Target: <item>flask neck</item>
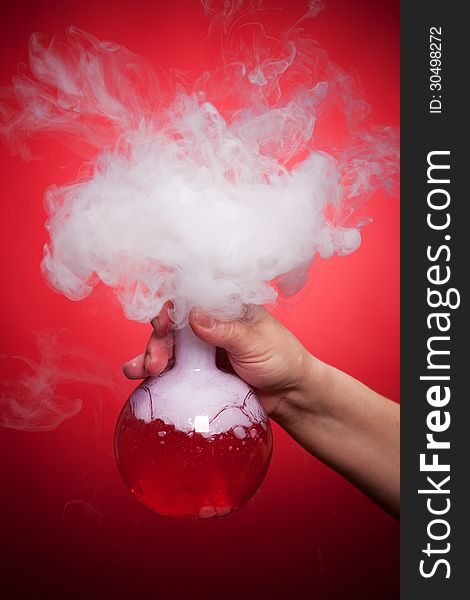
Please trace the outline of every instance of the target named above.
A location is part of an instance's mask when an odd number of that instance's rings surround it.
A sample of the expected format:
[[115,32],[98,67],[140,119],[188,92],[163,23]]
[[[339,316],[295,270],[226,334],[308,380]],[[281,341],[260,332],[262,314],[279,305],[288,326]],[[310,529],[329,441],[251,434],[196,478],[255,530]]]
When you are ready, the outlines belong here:
[[215,358],[216,348],[213,346],[199,339],[194,333],[189,325],[185,326],[175,332],[175,368],[185,370],[205,370],[215,368]]

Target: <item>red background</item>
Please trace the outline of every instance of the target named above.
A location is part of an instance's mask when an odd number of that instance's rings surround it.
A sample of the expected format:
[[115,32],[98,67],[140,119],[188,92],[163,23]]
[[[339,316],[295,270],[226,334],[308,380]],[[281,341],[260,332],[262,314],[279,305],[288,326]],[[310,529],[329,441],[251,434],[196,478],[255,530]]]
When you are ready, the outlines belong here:
[[[134,384],[121,378],[115,395],[104,394],[102,406],[94,390],[87,391],[82,412],[49,434],[0,429],[2,561],[2,585],[11,587],[5,598],[152,598],[347,599],[398,598],[398,524],[347,482],[305,452],[275,425],[275,445],[271,468],[262,487],[253,500],[232,516],[218,520],[185,522],[162,518],[141,507],[129,494],[119,478],[112,454],[113,427],[120,408]],[[27,164],[1,146],[2,188],[0,231],[1,271],[1,351],[35,355],[27,329],[68,328],[68,339],[101,355],[116,373],[124,361],[144,349],[149,327],[125,321],[116,302],[103,292],[76,304],[48,289],[38,268],[46,239],[42,194],[50,182],[64,183],[75,177],[78,160],[56,144],[41,144],[43,159]],[[276,314],[314,354],[357,377],[387,397],[399,399],[399,200],[377,193],[366,210],[375,222],[363,230],[363,245],[354,255],[315,263],[310,283],[297,303],[279,307]],[[34,30],[51,35],[72,23],[103,39],[114,39],[161,67],[198,68],[197,40],[207,27],[196,1],[90,0],[72,2],[37,0],[31,8],[23,2],[3,3],[0,12],[1,87],[8,84],[20,61],[27,59],[27,40]],[[358,73],[376,122],[399,125],[399,2],[330,0],[327,10],[306,26],[337,63]],[[303,3],[285,1],[286,13],[301,14]]]

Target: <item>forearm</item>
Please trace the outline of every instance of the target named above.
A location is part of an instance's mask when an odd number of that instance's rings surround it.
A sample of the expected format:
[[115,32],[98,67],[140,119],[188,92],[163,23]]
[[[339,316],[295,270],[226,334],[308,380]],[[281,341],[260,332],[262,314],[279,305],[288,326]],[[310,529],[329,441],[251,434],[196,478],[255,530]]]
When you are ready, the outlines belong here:
[[399,514],[399,406],[376,393],[358,381],[342,372],[309,356],[302,383],[299,388],[288,392],[279,405],[273,417],[285,430],[309,452],[344,476],[376,502],[395,516]]

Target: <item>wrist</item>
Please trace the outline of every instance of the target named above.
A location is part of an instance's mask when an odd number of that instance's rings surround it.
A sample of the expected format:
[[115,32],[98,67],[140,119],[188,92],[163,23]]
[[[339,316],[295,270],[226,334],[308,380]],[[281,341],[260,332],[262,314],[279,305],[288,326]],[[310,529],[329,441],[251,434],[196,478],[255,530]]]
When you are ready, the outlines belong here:
[[303,418],[307,415],[319,415],[327,411],[328,407],[323,406],[322,395],[322,391],[325,387],[325,383],[328,377],[328,371],[331,367],[306,351],[302,357],[298,375],[290,385],[279,393],[279,400],[274,418],[282,426],[299,418]]

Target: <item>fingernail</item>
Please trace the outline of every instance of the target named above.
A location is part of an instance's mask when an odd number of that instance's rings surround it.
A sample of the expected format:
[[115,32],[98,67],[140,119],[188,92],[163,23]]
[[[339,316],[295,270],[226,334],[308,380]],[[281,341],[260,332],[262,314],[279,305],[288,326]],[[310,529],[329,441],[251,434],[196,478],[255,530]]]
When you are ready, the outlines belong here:
[[138,366],[137,365],[137,359],[140,358],[141,355],[139,355],[129,360],[123,364],[123,368],[134,367]]
[[196,323],[200,326],[205,329],[213,329],[216,324],[216,320],[211,316],[204,312],[197,310],[194,316]]
[[148,372],[148,368],[151,360],[151,358],[149,354],[148,353],[145,357],[144,362],[144,368],[146,372]]

